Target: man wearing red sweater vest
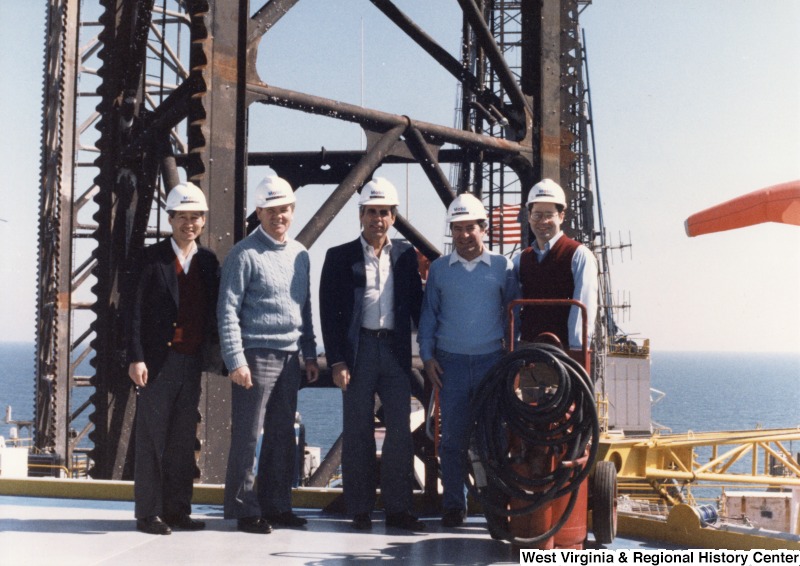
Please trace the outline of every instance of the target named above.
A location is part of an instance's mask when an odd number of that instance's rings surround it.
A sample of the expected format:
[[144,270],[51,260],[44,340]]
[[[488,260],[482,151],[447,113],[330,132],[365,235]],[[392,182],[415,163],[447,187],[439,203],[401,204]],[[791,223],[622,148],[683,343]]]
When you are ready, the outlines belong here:
[[[530,226],[535,238],[531,245],[515,258],[514,262],[524,299],[575,299],[587,307],[588,339],[590,344],[597,307],[598,268],[595,257],[587,247],[566,236],[560,229],[565,217],[566,202],[564,190],[552,179],[545,179],[532,187],[527,202]],[[522,341],[534,341],[543,333],[551,333],[557,337],[566,350],[580,350],[582,346],[582,313],[578,307],[562,306],[540,306],[523,308],[520,317],[521,335]]]
[[204,523],[191,518],[191,502],[195,469],[194,451],[197,429],[201,374],[210,342],[216,342],[215,308],[218,289],[219,266],[215,253],[196,244],[205,224],[206,200],[201,190],[190,182],[173,187],[166,200],[172,236],[144,249],[134,274],[136,278],[127,308],[127,358],[130,378],[137,387],[134,487],[136,526],[142,532],[157,535],[169,535],[172,529],[199,530],[205,527]]

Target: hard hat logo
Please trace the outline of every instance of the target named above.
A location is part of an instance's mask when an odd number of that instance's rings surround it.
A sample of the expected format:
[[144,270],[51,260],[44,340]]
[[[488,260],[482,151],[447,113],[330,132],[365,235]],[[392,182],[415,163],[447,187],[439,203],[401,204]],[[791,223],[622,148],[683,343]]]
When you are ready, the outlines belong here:
[[546,203],[553,203],[557,205],[566,206],[566,200],[564,190],[556,182],[551,179],[544,179],[532,187],[527,200],[527,207],[537,202]]
[[258,208],[268,208],[282,206],[295,203],[296,199],[291,186],[286,180],[277,176],[271,175],[264,178],[255,189],[255,206]]
[[190,182],[186,182],[188,183],[176,185],[170,192],[167,198],[166,209],[169,212],[186,211],[191,211],[206,212],[208,208],[205,196],[200,188]]
[[471,193],[463,193],[457,197],[453,201],[448,208],[447,219],[448,223],[459,221],[473,220],[480,221],[485,221],[487,218],[486,211],[481,201]]
[[395,206],[399,205],[396,189],[392,183],[386,179],[381,177],[377,177],[365,185],[361,192],[359,200],[359,206],[374,205],[391,206]]

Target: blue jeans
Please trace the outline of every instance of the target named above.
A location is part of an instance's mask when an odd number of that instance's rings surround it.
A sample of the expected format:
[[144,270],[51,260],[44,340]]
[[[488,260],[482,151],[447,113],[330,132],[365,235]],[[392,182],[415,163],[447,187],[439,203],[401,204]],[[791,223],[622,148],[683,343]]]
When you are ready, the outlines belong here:
[[503,356],[503,350],[480,355],[454,354],[436,349],[435,356],[443,371],[441,378],[442,386],[439,395],[441,422],[441,438],[439,450],[443,489],[442,505],[445,510],[466,510],[466,455],[469,444],[470,424],[470,406],[473,396],[479,385],[488,372]]
[[355,367],[351,369],[351,380],[343,396],[343,445],[342,462],[344,498],[348,512],[353,515],[372,512],[376,499],[377,475],[376,446],[374,434],[375,397],[376,393],[382,402],[386,434],[382,448],[380,471],[381,497],[385,511],[389,514],[411,511],[412,503],[413,444],[410,428],[410,377],[397,361],[391,338],[378,338],[361,333]]
[[[224,515],[226,519],[253,517],[276,514],[291,510],[291,490],[293,481],[296,443],[294,429],[297,398],[301,377],[298,353],[262,348],[244,350],[254,385],[249,389],[232,383],[232,397],[231,442],[226,477],[224,501]],[[263,428],[263,435],[256,476],[256,461],[257,444]]]

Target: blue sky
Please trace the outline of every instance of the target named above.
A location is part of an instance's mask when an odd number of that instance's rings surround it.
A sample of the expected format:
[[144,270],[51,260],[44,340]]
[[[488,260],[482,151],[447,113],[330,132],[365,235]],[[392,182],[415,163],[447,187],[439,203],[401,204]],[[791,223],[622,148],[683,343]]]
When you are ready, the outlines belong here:
[[[616,291],[628,293],[633,307],[620,324],[626,331],[650,338],[655,350],[800,351],[800,228],[773,224],[688,239],[682,222],[694,212],[755,189],[800,178],[800,45],[794,39],[800,26],[800,4],[793,0],[670,0],[597,0],[581,17],[587,40],[601,193],[607,227],[615,242],[632,240],[632,255],[615,253],[611,269]],[[442,124],[453,124],[454,81],[427,59],[366,0],[338,1],[335,10],[322,0],[302,0],[270,33],[262,46],[258,72],[271,84],[355,103]],[[34,340],[42,66],[45,2],[0,0],[0,69],[4,82],[0,128],[0,208],[2,247],[0,253],[0,340]],[[251,149],[359,148],[360,129],[257,106],[252,110]],[[441,244],[444,231],[443,213],[418,170],[401,168],[380,170],[410,195],[407,213],[434,243]],[[396,2],[445,47],[457,54],[460,29],[456,0],[405,1]],[[317,274],[326,247],[353,238],[357,233],[355,207],[349,206],[311,250]],[[295,234],[328,190],[300,190]]]

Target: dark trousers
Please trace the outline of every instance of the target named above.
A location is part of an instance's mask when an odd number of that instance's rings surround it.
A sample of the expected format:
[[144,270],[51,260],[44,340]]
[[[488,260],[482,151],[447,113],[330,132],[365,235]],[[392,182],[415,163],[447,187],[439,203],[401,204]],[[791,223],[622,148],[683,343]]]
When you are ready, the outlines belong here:
[[382,502],[386,513],[396,513],[411,510],[412,500],[413,444],[410,428],[410,377],[399,364],[393,351],[391,338],[379,338],[361,333],[355,368],[351,368],[351,380],[343,396],[343,446],[342,463],[344,496],[347,509],[350,514],[370,513],[376,501],[377,466],[374,430],[375,398],[376,392],[382,403],[386,432],[382,448],[380,473]]
[[157,376],[151,375],[148,384],[138,390],[136,412],[134,490],[135,502],[135,517],[142,518],[155,515],[162,516],[190,514],[193,483],[196,466],[194,452],[199,416],[198,409],[201,368],[200,356],[189,356],[170,351],[164,364]]
[[[296,443],[294,429],[298,390],[301,377],[298,353],[261,348],[244,350],[254,386],[248,389],[232,383],[231,443],[226,476],[224,503],[224,517],[228,519],[263,516],[291,511],[291,490],[294,477]],[[256,470],[258,443],[262,430],[263,434]]]

